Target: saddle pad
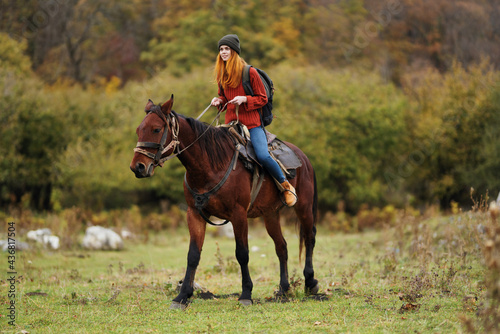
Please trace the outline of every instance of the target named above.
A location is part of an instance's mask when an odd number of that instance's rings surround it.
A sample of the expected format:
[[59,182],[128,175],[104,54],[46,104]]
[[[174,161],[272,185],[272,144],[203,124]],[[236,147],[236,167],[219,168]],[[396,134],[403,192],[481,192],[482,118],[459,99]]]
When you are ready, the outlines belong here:
[[[302,166],[302,164],[295,152],[282,141],[278,139],[276,135],[266,130],[265,131],[268,143],[268,149],[272,156],[279,161],[284,169],[289,170],[293,170]],[[242,126],[237,123],[235,129],[237,133],[236,135],[230,131],[230,134],[240,143],[236,145],[236,148],[239,152],[239,157],[249,170],[253,170],[253,164],[260,165],[257,160],[255,152],[247,131],[242,130]],[[244,144],[242,141],[246,141],[246,147]]]
[[269,145],[273,144],[272,143],[277,137],[276,135],[270,132],[266,129],[265,128],[265,132],[267,139],[268,146]]
[[[278,139],[274,139],[274,140],[269,146],[268,144],[269,151],[282,165],[286,170],[293,170],[297,168],[303,166],[300,160],[293,150],[285,144],[285,143]],[[239,156],[245,165],[246,168],[253,170],[253,164],[260,165],[257,160],[255,152],[252,144],[249,140],[246,147],[242,145],[237,145],[237,149],[240,153]]]
[[300,160],[293,150],[282,141],[276,138],[272,142],[269,146],[269,150],[275,158],[279,160],[286,169],[296,169],[302,166],[302,164]]

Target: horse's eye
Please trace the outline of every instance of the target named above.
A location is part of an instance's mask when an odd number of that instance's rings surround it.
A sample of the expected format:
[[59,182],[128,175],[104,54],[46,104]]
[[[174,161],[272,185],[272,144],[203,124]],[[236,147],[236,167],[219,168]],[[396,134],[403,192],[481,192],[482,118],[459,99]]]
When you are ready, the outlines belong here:
[[156,133],[160,133],[161,129],[159,127],[158,129],[154,129],[153,132]]

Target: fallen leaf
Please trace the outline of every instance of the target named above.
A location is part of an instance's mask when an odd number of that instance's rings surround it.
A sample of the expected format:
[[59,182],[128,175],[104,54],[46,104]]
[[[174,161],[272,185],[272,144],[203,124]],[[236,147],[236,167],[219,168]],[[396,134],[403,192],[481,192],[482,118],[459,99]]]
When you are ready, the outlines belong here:
[[421,305],[420,304],[410,303],[404,303],[400,309],[400,312],[408,311],[417,310],[419,309]]

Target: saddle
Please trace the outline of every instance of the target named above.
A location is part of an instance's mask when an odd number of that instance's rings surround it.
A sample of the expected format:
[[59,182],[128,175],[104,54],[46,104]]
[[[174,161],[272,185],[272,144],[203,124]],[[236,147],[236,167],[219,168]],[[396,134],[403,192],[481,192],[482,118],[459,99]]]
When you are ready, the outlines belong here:
[[[201,217],[208,223],[215,226],[221,226],[227,224],[228,220],[218,224],[211,222],[209,218],[204,211],[211,195],[215,193],[222,187],[232,171],[236,168],[236,163],[238,158],[242,161],[245,167],[250,170],[253,174],[251,193],[251,200],[247,208],[247,212],[251,209],[263,184],[265,173],[260,172],[264,169],[259,163],[256,156],[255,151],[250,140],[250,136],[247,127],[238,122],[228,124],[222,125],[221,126],[227,127],[235,142],[236,150],[232,160],[222,180],[213,188],[207,192],[203,193],[199,193],[190,187],[185,174],[184,181],[187,188],[191,193],[195,201],[195,205]],[[289,179],[296,177],[296,169],[303,165],[295,152],[282,141],[277,139],[276,135],[272,134],[266,130],[269,152],[271,156],[278,164]],[[282,187],[276,179],[275,181],[279,189],[283,191]]]
[[[296,169],[302,166],[302,164],[300,160],[293,150],[275,135],[266,130],[265,131],[267,138],[270,156],[275,160],[289,179],[293,179],[296,175]],[[252,172],[256,169],[256,165],[260,170],[262,167],[258,161],[250,138],[249,133],[246,127],[240,123],[230,124],[229,132],[235,139],[237,143],[236,148],[239,153],[238,157],[243,163],[246,168]]]

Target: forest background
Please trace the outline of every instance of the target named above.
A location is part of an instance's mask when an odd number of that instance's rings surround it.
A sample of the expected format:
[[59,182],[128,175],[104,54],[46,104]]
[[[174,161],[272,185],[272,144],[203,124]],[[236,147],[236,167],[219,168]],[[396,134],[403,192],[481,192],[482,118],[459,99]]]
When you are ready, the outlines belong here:
[[[170,161],[150,179],[137,180],[129,168],[136,140],[135,130],[144,116],[143,108],[149,98],[159,104],[175,94],[175,111],[193,118],[206,108],[217,91],[212,74],[219,39],[225,34],[236,33],[240,38],[243,58],[249,63],[266,71],[275,82],[275,109],[277,118],[268,130],[299,146],[311,159],[318,179],[320,210],[354,214],[363,208],[471,208],[471,187],[479,194],[496,196],[500,188],[500,8],[497,0],[234,0],[136,0],[118,1],[74,0],[18,1],[0,0],[0,208],[5,211],[17,207],[39,211],[58,211],[73,207],[95,210],[182,204],[184,200],[182,191],[183,167],[177,160]],[[215,115],[214,109],[203,117],[209,123]]]

